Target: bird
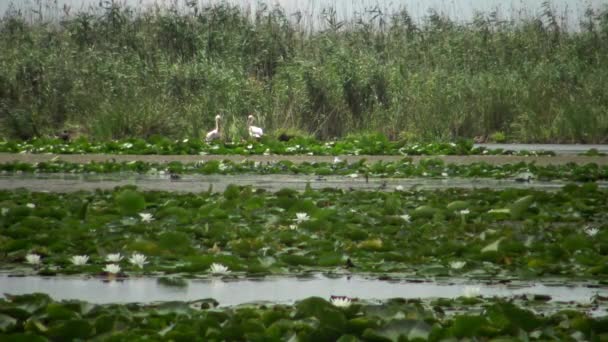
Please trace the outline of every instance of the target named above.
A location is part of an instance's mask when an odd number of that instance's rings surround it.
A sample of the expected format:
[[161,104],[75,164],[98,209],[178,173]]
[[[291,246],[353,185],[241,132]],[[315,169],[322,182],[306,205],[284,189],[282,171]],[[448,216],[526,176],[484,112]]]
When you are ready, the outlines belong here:
[[214,130],[209,131],[206,135],[205,141],[209,142],[220,138],[220,123],[221,117],[220,115],[216,115],[215,120],[216,125]]
[[249,114],[248,119],[248,128],[249,136],[252,138],[261,138],[263,135],[263,130],[261,127],[253,126],[254,116]]

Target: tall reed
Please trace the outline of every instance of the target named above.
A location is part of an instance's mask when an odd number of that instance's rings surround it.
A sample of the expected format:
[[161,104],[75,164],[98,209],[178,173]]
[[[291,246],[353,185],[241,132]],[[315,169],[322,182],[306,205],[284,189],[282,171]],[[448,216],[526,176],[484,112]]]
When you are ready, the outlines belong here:
[[608,142],[608,10],[587,12],[578,31],[564,30],[547,5],[542,15],[513,22],[500,21],[495,15],[478,15],[472,23],[460,24],[432,12],[422,24],[416,24],[405,9],[391,16],[374,9],[349,22],[338,21],[335,11],[325,11],[325,22],[318,31],[292,18],[280,8],[260,6],[255,14],[226,4],[198,8],[194,1],[186,13],[176,8],[139,10],[106,2],[95,12],[70,13],[59,24],[42,20],[29,21],[19,12],[11,12],[0,20],[0,135],[24,139],[68,129],[99,139],[159,135],[174,137],[198,137],[213,126],[213,116],[221,112],[228,135],[234,139],[244,134],[245,117],[252,112],[266,130],[299,129],[324,139],[375,130],[394,138],[427,140],[450,139],[503,132],[512,140],[531,142]]

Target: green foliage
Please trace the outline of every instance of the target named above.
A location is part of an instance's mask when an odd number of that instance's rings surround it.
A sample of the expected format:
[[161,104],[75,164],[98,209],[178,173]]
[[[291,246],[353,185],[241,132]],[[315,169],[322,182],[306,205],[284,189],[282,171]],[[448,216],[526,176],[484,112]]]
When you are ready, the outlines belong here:
[[116,195],[115,201],[119,209],[123,214],[128,215],[135,215],[141,211],[145,208],[145,200],[144,196],[136,191],[132,190],[123,190]]
[[338,22],[335,10],[326,12],[327,30],[316,30],[301,22],[293,22],[281,7],[260,6],[254,15],[227,4],[200,6],[193,1],[186,10],[171,7],[165,11],[137,11],[132,8],[102,2],[95,12],[79,12],[67,16],[56,26],[11,10],[0,21],[0,134],[21,139],[54,134],[63,129],[98,139],[161,136],[199,138],[214,126],[213,117],[220,112],[225,136],[238,140],[246,135],[245,117],[252,112],[267,132],[295,132],[297,136],[313,135],[324,139],[361,132],[381,131],[390,138],[445,139],[493,134],[495,141],[503,136],[522,141],[547,141],[606,142],[608,94],[604,91],[608,70],[608,17],[605,10],[588,10],[578,31],[561,27],[550,7],[537,16],[506,23],[491,15],[479,15],[472,23],[458,24],[433,12],[418,27],[405,9],[393,14],[374,13],[349,22]]

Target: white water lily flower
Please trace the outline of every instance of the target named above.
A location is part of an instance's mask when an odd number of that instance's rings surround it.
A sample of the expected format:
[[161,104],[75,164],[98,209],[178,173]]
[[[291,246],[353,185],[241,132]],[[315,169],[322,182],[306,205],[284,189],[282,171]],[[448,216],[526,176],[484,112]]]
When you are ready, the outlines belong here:
[[72,264],[78,266],[84,265],[88,262],[89,258],[89,256],[85,255],[74,255],[76,256],[72,256],[70,260],[71,260]]
[[190,140],[186,138],[186,139],[183,140],[182,143],[186,143]]
[[594,227],[587,227],[584,231],[588,236],[592,237],[596,235],[599,233],[599,229]]
[[464,261],[453,261],[449,264],[452,269],[459,269],[463,268],[466,264],[466,262]]
[[210,272],[213,274],[225,274],[230,273],[228,267],[218,263],[213,263],[210,267]]
[[428,176],[428,173],[427,172],[423,172],[422,175],[424,177]]
[[299,227],[295,224],[291,224],[293,225],[289,225],[289,228],[292,230],[297,230],[298,228]]
[[122,147],[126,149],[129,149],[133,147],[133,144],[131,143],[127,143],[129,142],[122,144]]
[[27,203],[26,206],[27,207],[31,209],[37,208],[35,207],[37,206],[33,203]]
[[463,290],[463,296],[469,298],[476,297],[480,296],[481,290],[482,289],[478,286],[465,286],[465,287]]
[[398,185],[395,187],[395,191],[404,191],[404,187],[402,185]]
[[337,307],[345,307],[343,308],[349,307],[352,303],[351,299],[347,297],[334,297],[330,298],[330,303]]
[[270,155],[270,149],[267,148],[263,153],[263,155],[268,156],[266,155]]
[[337,157],[335,157],[333,161],[334,164],[337,164],[342,162],[343,161],[339,158]]
[[469,209],[462,209],[464,210],[460,210],[459,213],[462,215],[468,215],[470,213]]
[[120,266],[116,264],[109,264],[104,267],[103,271],[108,273],[111,274],[118,274],[121,270]]
[[224,171],[228,169],[229,167],[228,165],[223,162],[220,162],[218,167],[220,171]]
[[251,145],[250,143],[248,146],[247,144],[247,149],[252,149],[253,147],[252,143]]
[[148,223],[154,220],[153,215],[149,213],[139,213],[140,218],[141,216],[141,221],[144,222]]
[[26,262],[29,264],[34,265],[38,265],[41,263],[41,259],[40,255],[36,254],[27,254],[26,257]]
[[404,221],[409,222],[411,221],[411,216],[407,214],[402,215],[400,216]]
[[145,260],[148,259],[143,254],[135,253],[129,258],[129,262],[134,265],[138,266],[139,268],[143,268],[143,266],[147,263],[149,263]]
[[296,213],[296,217],[295,222],[299,224],[305,221],[308,221],[310,218],[307,213]]
[[120,262],[123,258],[120,253],[116,253],[112,254],[108,254],[106,257],[106,261],[109,262]]
[[351,173],[353,174],[349,174],[348,177],[353,178],[357,178],[359,176],[358,173]]
[[442,172],[441,175],[443,177],[448,177],[448,173],[446,172]]

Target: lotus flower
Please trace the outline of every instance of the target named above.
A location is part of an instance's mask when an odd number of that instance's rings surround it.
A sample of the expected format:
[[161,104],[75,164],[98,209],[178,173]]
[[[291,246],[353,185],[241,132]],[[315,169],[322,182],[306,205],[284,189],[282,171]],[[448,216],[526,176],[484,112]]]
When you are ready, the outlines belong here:
[[121,270],[120,266],[116,264],[109,264],[104,267],[103,271],[108,273],[111,274],[118,274]]
[[115,263],[120,262],[123,258],[120,253],[116,253],[114,254],[110,254],[106,255],[106,260],[107,262],[111,262]]
[[466,264],[466,262],[464,261],[453,261],[449,263],[449,266],[453,269],[459,269],[463,268]]
[[463,291],[463,296],[466,297],[470,298],[472,297],[476,297],[480,296],[480,294],[481,290],[479,286],[465,286],[464,290]]
[[308,221],[310,218],[307,213],[296,213],[296,217],[295,222],[299,224],[305,221]]
[[152,214],[148,213],[139,213],[140,218],[141,216],[141,221],[144,222],[148,223],[154,220]]
[[27,254],[26,257],[26,262],[29,264],[34,265],[38,265],[41,263],[41,259],[40,255],[36,254]]
[[147,263],[146,258],[143,254],[135,253],[129,258],[129,262],[134,265],[140,267],[138,268],[143,268],[143,266]]
[[213,263],[210,267],[210,272],[213,274],[225,274],[230,273],[229,268],[221,264],[217,263]]
[[84,265],[88,262],[89,258],[89,256],[85,255],[75,255],[70,259],[73,265],[79,266]]
[[411,216],[407,214],[402,215],[400,216],[404,221],[409,222],[411,221]]
[[348,297],[331,297],[330,300],[331,304],[332,304],[337,307],[343,307],[345,308],[350,306],[352,302]]

